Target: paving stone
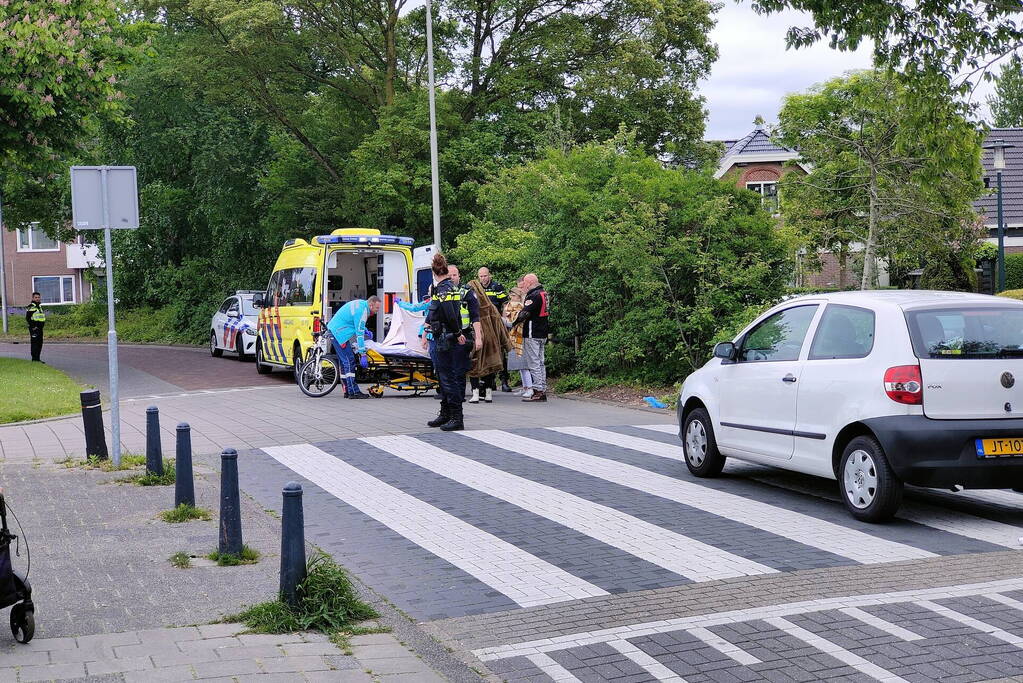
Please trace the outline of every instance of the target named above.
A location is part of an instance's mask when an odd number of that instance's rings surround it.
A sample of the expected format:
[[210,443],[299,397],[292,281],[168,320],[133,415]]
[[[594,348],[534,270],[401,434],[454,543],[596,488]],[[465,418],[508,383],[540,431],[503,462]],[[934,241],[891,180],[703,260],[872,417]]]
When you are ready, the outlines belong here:
[[56,679],[63,679],[80,677],[84,676],[86,672],[83,664],[66,664],[31,666],[22,666],[18,672],[20,682],[25,683],[36,681],[48,681]]
[[17,670],[13,667],[4,667],[0,669],[0,683],[17,683]]
[[158,667],[151,670],[136,672],[126,672],[123,674],[125,683],[146,683],[150,681],[168,682],[169,683],[190,680],[194,679],[193,671],[191,665],[176,665],[178,666]]
[[86,672],[91,676],[126,672],[133,671],[142,671],[155,668],[152,660],[148,657],[136,657],[132,658],[121,658],[109,660],[85,662]]
[[234,676],[242,674],[253,674],[261,672],[260,666],[255,659],[241,659],[239,660],[204,662],[194,664],[193,667],[198,678],[210,678],[218,676]]
[[263,670],[268,673],[280,673],[327,670],[332,668],[330,663],[322,656],[301,656],[279,657],[259,657]]
[[281,656],[282,652],[279,646],[267,644],[268,645],[260,645],[221,647],[215,649],[215,654],[222,660],[272,658]]
[[363,671],[351,670],[345,671],[335,671],[309,672],[304,674],[306,681],[313,683],[372,683],[373,677]]
[[[342,654],[341,650],[335,645],[329,642],[314,642],[312,643],[296,643],[286,644],[281,646],[287,656],[297,655],[301,656],[306,655],[327,655]],[[403,649],[403,653],[408,651]]]
[[352,646],[352,654],[360,660],[365,661],[376,659],[397,658],[409,657],[408,649],[396,642],[389,643],[391,644],[355,645]]

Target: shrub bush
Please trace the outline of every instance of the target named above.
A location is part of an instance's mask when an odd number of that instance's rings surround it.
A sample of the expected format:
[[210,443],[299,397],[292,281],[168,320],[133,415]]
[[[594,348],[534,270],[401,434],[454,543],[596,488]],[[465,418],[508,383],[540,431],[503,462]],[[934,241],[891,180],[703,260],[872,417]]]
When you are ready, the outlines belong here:
[[1005,281],[1007,290],[1023,289],[1023,253],[1018,254],[1006,254],[1005,259],[1006,276]]

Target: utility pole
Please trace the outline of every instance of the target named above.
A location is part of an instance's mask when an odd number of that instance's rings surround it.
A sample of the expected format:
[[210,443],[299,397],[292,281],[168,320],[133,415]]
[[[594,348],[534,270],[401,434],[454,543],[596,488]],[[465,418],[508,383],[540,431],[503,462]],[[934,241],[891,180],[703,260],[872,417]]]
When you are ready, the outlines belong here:
[[438,153],[435,100],[435,82],[431,0],[426,0],[427,54],[428,69],[430,136],[431,170],[433,228],[434,242],[437,250],[441,251],[441,234]]
[[0,190],[0,317],[2,317],[2,330],[5,335],[9,333],[8,312],[8,302],[6,286],[6,260],[5,247],[6,231],[3,221],[2,192]]

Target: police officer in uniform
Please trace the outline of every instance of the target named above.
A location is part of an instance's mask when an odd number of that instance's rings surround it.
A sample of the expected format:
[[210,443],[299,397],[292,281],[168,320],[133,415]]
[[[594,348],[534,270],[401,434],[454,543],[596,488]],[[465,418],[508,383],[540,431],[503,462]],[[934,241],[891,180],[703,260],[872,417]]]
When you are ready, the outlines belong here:
[[433,256],[432,269],[436,284],[426,318],[426,324],[431,334],[430,349],[441,388],[441,407],[437,417],[426,424],[431,427],[439,427],[444,431],[463,430],[463,405],[466,376],[471,364],[470,358],[472,350],[482,348],[482,331],[479,319],[479,304],[472,291],[457,284],[452,280],[445,257],[441,253]]
[[33,292],[31,302],[26,308],[26,319],[30,337],[31,359],[34,362],[38,362],[43,363],[40,358],[43,341],[43,333],[46,317],[41,305],[41,296],[39,292]]
[[[504,286],[493,279],[488,267],[481,267],[478,272],[478,280],[483,287],[489,300],[495,307],[499,314],[503,316],[504,308],[510,299]],[[507,393],[511,392],[511,388],[509,384],[509,375],[507,365],[507,356],[505,355],[502,369],[499,374],[501,382],[501,391]]]

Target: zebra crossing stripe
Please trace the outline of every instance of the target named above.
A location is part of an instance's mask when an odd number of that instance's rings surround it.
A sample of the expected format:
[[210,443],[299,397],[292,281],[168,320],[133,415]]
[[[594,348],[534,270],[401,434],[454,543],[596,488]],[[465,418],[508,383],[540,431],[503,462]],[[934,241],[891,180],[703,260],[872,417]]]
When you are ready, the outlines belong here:
[[652,440],[590,427],[554,427],[549,430],[624,448],[640,451],[651,455],[681,461],[685,458],[682,446],[676,446]]
[[677,424],[647,424],[643,425],[632,425],[638,428],[645,429],[678,436],[679,432],[679,428]]
[[686,683],[685,679],[633,644],[625,640],[616,640],[606,643],[611,647],[638,665],[657,680],[666,683]]
[[781,617],[765,618],[765,622],[812,647],[816,648],[840,661],[877,680],[892,683],[900,682],[907,683],[906,679],[897,676],[891,672],[828,640],[792,623]]
[[360,439],[381,450],[459,483],[510,503],[692,580],[699,581],[772,573],[778,570],[655,525],[614,509],[454,454],[409,436],[377,436]]
[[576,451],[537,440],[496,430],[462,431],[461,436],[472,438],[497,447],[673,501],[801,543],[864,564],[880,563],[937,556],[931,552],[885,539],[797,512],[649,471],[645,469]]
[[738,663],[746,666],[762,663],[761,660],[704,627],[695,627],[687,630],[688,633],[702,641],[712,648],[724,654]]
[[861,609],[855,607],[841,608],[839,611],[877,629],[899,638],[905,641],[911,641],[924,639],[921,635],[868,613]]
[[[938,505],[917,500],[905,500],[896,517],[938,530],[1013,549],[1019,548],[1018,538],[1023,530],[1019,527],[963,512],[945,509]],[[839,496],[830,490],[825,493],[815,487],[787,477],[789,473],[773,470],[747,477],[751,480],[835,502],[840,502]]]
[[408,494],[309,444],[267,448],[261,449],[282,464],[334,496],[503,594],[523,607],[548,604],[608,594],[602,589]]

